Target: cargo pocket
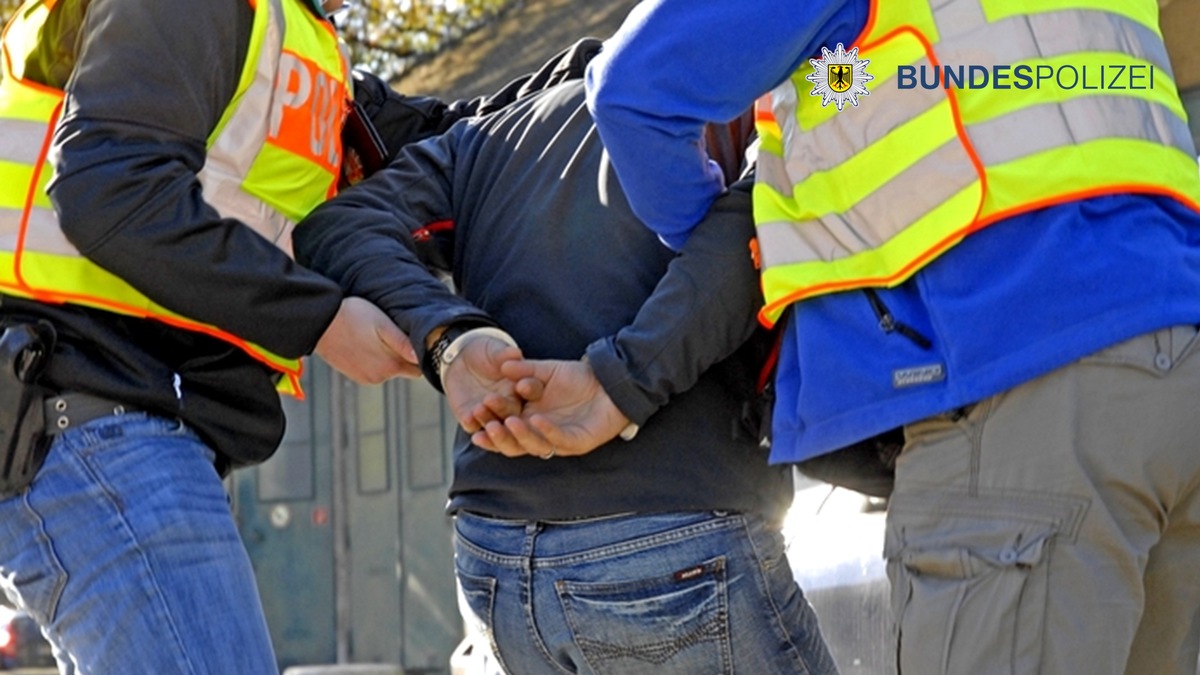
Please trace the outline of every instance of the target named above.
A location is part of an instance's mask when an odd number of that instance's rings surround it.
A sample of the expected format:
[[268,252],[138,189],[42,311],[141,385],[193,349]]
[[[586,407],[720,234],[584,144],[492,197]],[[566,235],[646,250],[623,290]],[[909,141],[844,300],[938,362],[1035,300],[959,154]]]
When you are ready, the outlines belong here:
[[978,499],[955,495],[964,508],[956,510],[943,501],[936,506],[913,499],[896,499],[889,506],[889,523],[884,552],[892,589],[892,609],[897,635],[899,672],[903,675],[977,675],[1037,672],[1041,653],[1047,594],[1048,565],[1056,540],[1077,521],[1082,505],[1073,500],[1031,500],[1002,497]]
[[725,557],[720,557],[670,574],[647,579],[604,583],[589,583],[560,580],[556,588],[575,642],[595,674],[659,675],[663,672],[681,672],[717,675],[732,673],[729,637]]

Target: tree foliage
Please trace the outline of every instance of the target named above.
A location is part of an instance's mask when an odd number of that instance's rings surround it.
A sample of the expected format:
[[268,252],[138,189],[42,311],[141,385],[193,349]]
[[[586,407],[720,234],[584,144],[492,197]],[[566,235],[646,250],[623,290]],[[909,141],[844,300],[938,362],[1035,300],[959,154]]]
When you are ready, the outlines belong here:
[[[497,16],[504,8],[522,0],[348,0],[346,9],[338,12],[336,22],[350,49],[353,63],[363,66],[386,78],[398,76],[410,65],[452,44],[467,32]],[[0,17],[6,21],[21,4],[21,0],[0,0]]]
[[452,44],[470,30],[494,18],[506,7],[513,4],[513,0],[359,0],[339,17],[338,22],[342,35],[350,47],[352,62],[365,67],[386,79],[398,76],[410,65]]
[[0,17],[4,22],[6,24],[9,18],[21,4],[19,0],[0,0]]

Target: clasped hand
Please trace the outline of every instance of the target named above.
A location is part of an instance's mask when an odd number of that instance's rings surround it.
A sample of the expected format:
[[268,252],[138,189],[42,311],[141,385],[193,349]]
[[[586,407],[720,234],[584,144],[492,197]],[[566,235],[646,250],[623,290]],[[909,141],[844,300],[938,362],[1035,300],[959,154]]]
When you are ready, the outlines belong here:
[[492,337],[483,335],[468,339],[459,355],[446,370],[442,384],[453,413],[476,446],[510,457],[530,455],[546,458],[584,455],[617,436],[629,423],[604,390],[588,364],[582,361],[524,359],[520,350]]

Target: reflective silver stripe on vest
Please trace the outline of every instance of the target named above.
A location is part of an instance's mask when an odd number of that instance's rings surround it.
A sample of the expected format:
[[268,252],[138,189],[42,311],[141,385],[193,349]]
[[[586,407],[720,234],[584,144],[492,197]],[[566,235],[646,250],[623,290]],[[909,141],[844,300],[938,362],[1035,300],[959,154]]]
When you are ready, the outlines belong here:
[[3,119],[2,123],[4,128],[4,133],[0,135],[0,160],[26,165],[33,165],[37,162],[45,139],[46,123],[14,119]]
[[[236,218],[291,254],[290,234],[293,223],[263,202],[243,190],[240,184],[266,139],[269,107],[283,44],[283,12],[280,0],[271,0],[269,22],[254,81],[209,151],[204,168],[199,175],[206,201],[224,217]],[[31,167],[39,163],[46,123],[10,119],[0,120],[5,132],[0,140],[0,159]],[[53,210],[34,206],[30,212],[24,245],[26,250],[79,257],[80,253],[65,237]],[[0,251],[15,251],[22,217],[22,210],[0,208]]]
[[205,164],[198,177],[203,187],[205,201],[214,206],[223,217],[241,221],[291,255],[290,233],[294,223],[258,198],[242,189],[242,184],[259,152],[268,138],[271,104],[283,49],[285,26],[281,0],[270,0],[268,23],[253,80],[219,135],[209,147]]
[[[877,142],[897,127],[946,100],[946,93],[940,89],[929,90],[921,88],[900,91],[896,87],[897,78],[891,77],[871,89],[869,104],[871,118],[864,124],[861,116],[867,112],[863,109],[849,110],[834,116],[815,129],[806,131],[799,129],[795,111],[796,90],[792,82],[785,82],[771,93],[776,120],[780,126],[786,155],[780,156],[764,152],[759,154],[759,181],[767,183],[783,194],[789,194],[793,186],[806,180],[814,173],[836,168],[864,149]],[[916,65],[930,65],[929,61],[923,58]]]
[[[957,136],[930,155],[911,166],[851,207],[846,214],[824,214],[817,219],[823,227],[812,227],[812,223],[779,222],[759,224],[758,233],[764,266],[843,258],[865,250],[877,248],[944,201],[975,181],[977,175]],[[1069,101],[1032,106],[965,129],[983,165],[994,166],[1062,146],[1064,137],[1080,143],[1105,137],[1157,141],[1178,147],[1192,145],[1188,126],[1165,106],[1139,99],[1113,96],[1077,98]],[[1092,120],[1105,118],[1123,120],[1120,133],[1095,125]],[[760,173],[769,154],[759,153]],[[797,237],[796,232],[803,229],[804,237]]]
[[[47,123],[7,118],[0,121],[3,131],[0,135],[0,159],[33,169],[42,161],[41,154],[47,130]],[[78,251],[66,238],[59,228],[55,211],[34,205],[30,210],[24,244],[27,249],[69,256],[79,256]],[[9,207],[0,207],[0,251],[16,251],[24,209]]]
[[[26,250],[32,250],[60,255],[78,257],[80,253],[66,238],[59,227],[55,212],[47,209],[33,208],[30,213],[24,246]],[[16,250],[22,211],[18,209],[0,208],[0,251],[12,252]]]
[[[759,223],[758,228],[764,266],[838,259],[879,247],[976,180],[976,170],[956,137],[853,204],[845,214],[822,214],[812,221]],[[1134,21],[1101,11],[1069,10],[1007,18],[988,25],[978,1],[951,1],[935,10],[941,40],[933,49],[944,65],[1005,65],[1032,57],[1050,57],[1082,52],[1118,52],[1141,58],[1170,73],[1164,45],[1154,32]],[[1195,154],[1187,124],[1166,106],[1131,96],[1097,94],[1027,107],[966,128],[966,132],[984,166],[993,166],[1058,147],[1103,138],[1123,138],[1158,142]],[[947,99],[943,88],[899,90],[893,72],[872,89],[868,104],[872,115],[864,121],[859,110],[836,115],[809,132],[799,130],[794,107],[797,93],[790,81],[773,92],[776,118],[783,133],[785,158],[760,152],[758,180],[789,199],[797,186],[818,172],[834,170],[902,125]],[[924,58],[915,65],[930,65]]]
[[1068,9],[1009,17],[990,23],[986,21],[981,4],[961,1],[950,2],[934,10],[934,18],[940,37],[934,48],[937,53],[951,56],[943,62],[949,64],[975,64],[987,66],[1012,63],[1036,56],[1051,58],[1079,52],[1115,52],[1152,63],[1158,69],[1170,73],[1170,61],[1161,38],[1145,25],[1120,15],[1100,10]]
[[[1161,142],[1166,145],[1186,149],[1191,155],[1192,137],[1187,124],[1172,111],[1161,104],[1130,97],[1096,96],[1068,100],[1058,104],[1048,103],[1021,109],[992,120],[967,127],[967,132],[978,155],[985,165],[997,165],[1061,146],[1063,137],[1078,143],[1104,138],[1120,138]],[[1116,134],[1095,124],[1096,119],[1121,119],[1121,132]],[[1020,133],[1010,133],[1013,128],[1020,129]]]
[[[942,40],[933,47],[943,65],[1007,65],[1033,57],[1054,57],[1086,51],[1118,52],[1148,61],[1170,76],[1170,62],[1160,37],[1141,24],[1118,15],[1088,10],[1066,10],[1007,18],[988,25],[977,2],[952,1],[934,12]],[[915,89],[898,90],[895,73],[872,73],[876,78],[867,101],[872,117],[865,125],[861,119],[862,110],[854,110],[833,116],[814,130],[804,131],[795,128],[795,108],[788,105],[797,96],[792,82],[784,82],[772,93],[776,119],[784,133],[786,152],[786,173],[780,173],[778,165],[763,169],[776,158],[760,157],[760,179],[786,194],[814,172],[836,168],[902,124],[946,99],[944,88],[928,90],[918,85]],[[924,57],[912,65],[919,69],[933,67]]]
[[[819,259],[830,260],[846,257],[857,252],[878,247],[930,209],[930,204],[939,204],[973,183],[976,177],[975,169],[956,136],[857,203],[845,214],[825,214],[818,219],[823,227],[812,227],[811,223],[775,222],[758,224],[758,235],[764,267]],[[912,194],[913,179],[921,181],[921,194]]]

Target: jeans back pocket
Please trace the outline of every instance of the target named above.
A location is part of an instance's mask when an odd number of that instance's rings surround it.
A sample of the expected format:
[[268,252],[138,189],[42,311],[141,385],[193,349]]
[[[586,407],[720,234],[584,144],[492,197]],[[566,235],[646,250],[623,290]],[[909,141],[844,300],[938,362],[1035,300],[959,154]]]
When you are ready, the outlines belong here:
[[718,675],[732,672],[729,639],[726,560],[722,556],[673,573],[651,578],[615,582],[589,583],[560,580],[555,587],[577,645],[595,674],[657,675],[663,672],[681,672]]

